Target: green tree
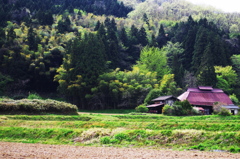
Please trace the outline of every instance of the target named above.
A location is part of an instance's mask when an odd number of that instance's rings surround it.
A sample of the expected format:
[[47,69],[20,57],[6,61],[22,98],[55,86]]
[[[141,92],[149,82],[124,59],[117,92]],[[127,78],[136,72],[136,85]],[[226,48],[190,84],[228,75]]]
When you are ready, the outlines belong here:
[[4,29],[0,27],[0,49],[3,45],[3,43],[4,45],[6,41],[6,37]]
[[74,40],[68,44],[67,52],[64,59],[63,65],[58,69],[58,73],[55,77],[55,80],[59,82],[59,90],[66,96],[68,100],[76,104],[81,108],[85,108],[91,109],[91,106],[88,107],[88,98],[91,93],[91,89],[97,85],[97,80],[99,76],[104,73],[105,69],[105,53],[103,41],[99,40],[99,36],[92,34],[86,34],[83,39],[79,38]]
[[[197,33],[196,38],[196,42],[194,46],[194,49],[192,63],[191,62],[192,66],[192,70],[195,72],[197,72],[197,69],[198,71],[201,63],[201,59],[203,55],[205,49],[208,43],[208,33],[207,29],[203,28],[205,27],[200,27]],[[211,51],[210,49],[212,48],[208,48],[209,51]],[[205,59],[208,58],[207,56]]]
[[181,91],[177,88],[176,83],[174,80],[174,74],[167,74],[165,75],[164,75],[160,82],[160,86],[159,88],[161,91],[163,96],[164,95],[177,95],[178,91]]
[[157,78],[160,79],[166,74],[169,73],[169,69],[167,65],[167,58],[165,49],[161,49],[153,47],[149,47],[147,46],[148,47],[144,47],[141,52],[139,61],[137,62],[137,66],[142,70],[148,72],[157,72]]
[[197,74],[198,81],[198,85],[213,86],[213,87],[216,86],[217,82],[217,79],[214,66],[213,65],[213,61],[211,53],[211,43],[209,43],[204,52],[203,57],[202,57],[200,66],[198,70],[198,76]]
[[228,66],[224,67],[220,66],[215,66],[214,69],[215,67],[215,72],[217,76],[217,87],[222,89],[226,92],[230,94],[233,90],[237,83],[237,75],[235,71],[235,70],[232,69],[232,66]]
[[167,39],[165,31],[163,26],[161,23],[159,30],[157,38],[157,40],[156,40],[158,44],[158,47],[161,48],[167,43]]
[[129,41],[125,28],[122,28],[119,36],[120,38],[120,39],[124,45],[125,46],[127,46],[125,47],[129,46]]
[[143,45],[144,46],[145,46],[149,43],[148,42],[146,31],[144,27],[141,27],[141,28],[138,33],[138,35],[139,43]]
[[166,46],[164,48],[166,51],[168,59],[168,65],[171,70],[171,71],[174,75],[174,78],[178,85],[178,86],[182,86],[183,82],[184,71],[180,58],[184,51],[184,50],[181,45],[181,44],[177,42],[177,43],[168,42]]

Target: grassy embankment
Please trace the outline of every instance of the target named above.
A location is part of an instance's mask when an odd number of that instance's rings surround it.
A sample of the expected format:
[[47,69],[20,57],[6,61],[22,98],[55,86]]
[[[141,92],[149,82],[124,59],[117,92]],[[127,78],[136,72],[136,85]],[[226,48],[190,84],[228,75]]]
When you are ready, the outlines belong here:
[[240,116],[229,116],[225,117],[217,116],[203,116],[181,117],[177,117],[157,115],[112,115],[90,114],[83,114],[74,116],[52,115],[0,115],[0,141],[19,142],[33,143],[56,144],[84,145],[101,146],[103,145],[108,146],[141,147],[151,147],[176,149],[219,150],[223,150],[233,152],[240,152]]

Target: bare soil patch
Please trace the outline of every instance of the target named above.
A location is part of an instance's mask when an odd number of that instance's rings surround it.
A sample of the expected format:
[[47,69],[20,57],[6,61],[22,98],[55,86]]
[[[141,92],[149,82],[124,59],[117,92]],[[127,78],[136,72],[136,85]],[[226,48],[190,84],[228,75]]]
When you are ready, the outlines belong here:
[[176,159],[174,158],[181,159],[240,159],[240,154],[235,154],[224,152],[212,152],[190,151],[183,151],[161,150],[152,149],[136,148],[126,148],[104,147],[84,147],[80,146],[58,145],[31,144],[21,143],[0,142],[0,158],[8,159],[43,158],[54,159],[58,158],[71,159]]

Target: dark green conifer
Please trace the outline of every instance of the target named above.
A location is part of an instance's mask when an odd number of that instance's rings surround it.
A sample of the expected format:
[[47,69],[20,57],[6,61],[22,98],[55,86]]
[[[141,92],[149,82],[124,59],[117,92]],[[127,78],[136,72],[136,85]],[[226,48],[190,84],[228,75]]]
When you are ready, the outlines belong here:
[[148,43],[147,35],[146,31],[144,27],[141,27],[141,28],[138,33],[138,37],[139,43],[143,45],[144,46],[146,46]]
[[165,45],[166,45],[167,41],[167,39],[165,31],[163,25],[161,24],[160,26],[158,35],[156,40],[158,44],[158,47],[161,48]]

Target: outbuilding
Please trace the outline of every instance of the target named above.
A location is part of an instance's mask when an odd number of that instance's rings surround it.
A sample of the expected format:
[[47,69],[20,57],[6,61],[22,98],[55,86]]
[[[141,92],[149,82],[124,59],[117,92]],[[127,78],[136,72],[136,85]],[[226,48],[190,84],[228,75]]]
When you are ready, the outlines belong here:
[[178,101],[178,98],[173,96],[174,95],[170,95],[166,96],[161,96],[152,100],[152,102],[153,102],[155,103],[147,106],[149,109],[149,113],[156,113],[161,114],[162,112],[162,110],[164,106],[165,105],[167,104],[171,106],[175,101]]

